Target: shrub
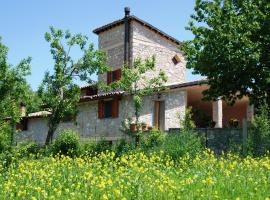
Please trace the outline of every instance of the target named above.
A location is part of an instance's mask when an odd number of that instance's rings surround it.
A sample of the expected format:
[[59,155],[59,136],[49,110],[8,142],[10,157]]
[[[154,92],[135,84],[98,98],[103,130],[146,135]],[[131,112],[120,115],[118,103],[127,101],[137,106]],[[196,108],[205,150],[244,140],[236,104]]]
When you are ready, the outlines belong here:
[[107,141],[103,139],[102,140],[96,141],[90,141],[85,143],[83,148],[84,154],[88,154],[92,155],[94,154],[98,154],[107,150],[111,150],[112,148],[112,143],[109,141]]
[[56,139],[53,145],[53,150],[54,154],[61,153],[59,154],[67,155],[72,157],[77,155],[79,154],[80,146],[79,137],[77,133],[72,130],[64,130],[64,131],[59,134],[59,135]]
[[116,154],[116,156],[120,156],[129,152],[130,151],[134,150],[136,147],[135,148],[135,144],[134,142],[130,142],[124,139],[121,139],[121,140],[117,142],[113,145],[112,149]]
[[164,153],[172,157],[172,159],[176,160],[180,157],[185,156],[183,155],[188,154],[193,157],[202,151],[203,147],[201,140],[197,134],[198,133],[196,133],[192,131],[182,131],[179,133],[175,133],[169,134],[167,135],[163,144],[160,149],[164,151]]
[[269,114],[270,110],[266,104],[264,105],[260,105],[258,113],[259,114],[255,115],[254,119],[251,124],[251,126],[249,130],[248,143],[248,148],[251,153],[256,156],[262,155],[266,153],[266,152],[270,150],[270,123]]
[[33,142],[22,142],[24,143],[19,143],[17,146],[13,147],[13,154],[16,154],[16,156],[21,158],[30,156],[31,155],[35,155],[39,152],[40,148],[40,147],[37,143]]
[[162,131],[155,129],[154,129],[147,132],[142,132],[140,135],[140,147],[145,150],[154,148],[155,147],[162,145],[164,141],[165,135]]
[[11,141],[10,137],[11,133],[10,134],[11,130],[10,125],[7,123],[0,123],[0,153],[6,150],[10,147],[11,143]]

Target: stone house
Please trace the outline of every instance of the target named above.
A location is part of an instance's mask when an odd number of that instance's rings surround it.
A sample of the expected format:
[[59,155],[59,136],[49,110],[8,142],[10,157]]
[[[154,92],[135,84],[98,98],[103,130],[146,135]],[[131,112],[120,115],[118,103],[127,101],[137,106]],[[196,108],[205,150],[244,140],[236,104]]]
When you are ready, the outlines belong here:
[[[201,100],[202,96],[202,91],[207,88],[207,81],[203,80],[190,82],[186,82],[186,72],[185,61],[182,53],[179,49],[181,42],[148,23],[130,14],[128,8],[126,8],[124,18],[105,25],[92,31],[98,35],[99,48],[105,51],[108,56],[108,65],[112,68],[112,72],[100,75],[97,80],[109,83],[113,81],[118,80],[121,76],[121,68],[125,63],[129,63],[132,67],[132,62],[137,58],[145,59],[154,55],[156,58],[156,72],[148,72],[147,76],[154,76],[161,69],[165,71],[168,77],[167,86],[166,91],[143,98],[143,108],[139,120],[151,126],[167,131],[171,128],[180,128],[179,120],[184,117],[187,106],[191,106],[207,114],[216,122],[215,126],[219,128],[223,127],[223,124],[227,124],[230,118],[235,117],[240,121],[244,118],[250,118],[252,115],[252,108],[246,98],[236,103],[235,107],[230,107],[220,100],[216,102],[204,102]],[[93,85],[81,87],[81,96],[78,108],[79,111],[75,121],[66,121],[60,124],[58,131],[69,128],[75,130],[80,134],[81,138],[104,138],[108,140],[115,140],[124,136],[120,129],[122,122],[129,117],[134,117],[131,96],[121,91],[114,91],[105,93],[100,91]],[[42,143],[45,141],[48,128],[46,116],[51,113],[41,111],[36,113],[30,113],[22,117],[22,122],[16,126],[22,131],[18,133],[18,138],[32,140]]]

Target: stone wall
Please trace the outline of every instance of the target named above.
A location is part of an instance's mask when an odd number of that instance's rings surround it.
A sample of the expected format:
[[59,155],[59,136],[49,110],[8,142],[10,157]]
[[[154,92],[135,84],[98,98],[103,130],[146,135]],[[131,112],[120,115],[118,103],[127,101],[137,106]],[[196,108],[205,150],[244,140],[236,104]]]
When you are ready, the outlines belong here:
[[[117,118],[98,119],[98,105],[97,101],[86,102],[79,105],[79,114],[78,112],[76,123],[70,122],[61,123],[59,127],[56,132],[58,132],[64,129],[72,129],[79,132],[81,138],[94,138],[98,137],[111,138],[111,139],[124,137],[120,129],[122,122],[129,117],[132,117],[135,122],[133,103],[131,97],[132,96],[123,96],[119,103],[119,117]],[[179,116],[182,118],[185,112],[185,105],[186,91],[173,91],[167,92],[162,94],[161,100],[165,100],[165,129],[167,130],[170,128],[179,128]],[[30,118],[28,124],[28,130],[18,133],[17,141],[23,140],[29,140],[36,141],[44,144],[48,128],[46,118]],[[140,122],[144,122],[153,127],[154,100],[156,100],[155,96],[148,96],[143,99],[144,104],[139,118]]]
[[[130,49],[131,61],[137,58],[145,59],[154,56],[156,57],[156,71],[146,73],[146,77],[153,77],[158,74],[161,69],[167,73],[168,79],[167,85],[170,85],[185,82],[186,71],[184,58],[178,46],[173,42],[163,37],[155,32],[133,20],[131,21],[130,38]],[[114,70],[119,68],[123,66],[124,62],[124,26],[123,24],[103,32],[99,34],[99,48],[107,53],[108,59],[108,65]],[[181,62],[175,65],[172,60],[172,59],[176,54],[181,58]],[[104,75],[99,75],[99,81],[106,81],[106,74],[102,74]]]
[[[124,25],[119,25],[107,31],[105,31],[99,34],[98,43],[99,41],[99,49],[100,49],[106,52],[107,56],[107,64],[114,70],[122,67],[124,63]],[[106,82],[107,78],[106,74],[103,74],[98,76],[99,81],[103,81]]]
[[[155,56],[156,60],[156,72],[147,72],[146,75],[148,77],[153,77],[157,75],[161,69],[166,72],[168,78],[167,85],[173,85],[171,84],[181,83],[185,82],[185,73],[186,71],[185,62],[181,52],[176,44],[158,34],[146,27],[142,25],[135,21],[131,21],[131,50],[132,60],[138,58],[145,59],[150,57]],[[181,58],[181,62],[175,65],[172,60],[175,55],[177,55]]]

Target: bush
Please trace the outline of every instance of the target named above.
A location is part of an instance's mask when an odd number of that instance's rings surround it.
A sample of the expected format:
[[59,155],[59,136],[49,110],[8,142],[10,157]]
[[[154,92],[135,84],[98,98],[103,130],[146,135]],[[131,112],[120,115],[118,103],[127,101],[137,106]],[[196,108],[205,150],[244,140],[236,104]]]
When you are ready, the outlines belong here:
[[116,154],[116,156],[120,156],[124,154],[129,152],[130,151],[134,150],[136,147],[135,148],[135,144],[134,142],[130,142],[124,139],[121,139],[121,140],[117,142],[113,145],[112,149]]
[[179,133],[175,133],[169,134],[167,135],[163,144],[159,150],[163,150],[165,154],[169,155],[172,159],[177,160],[178,158],[188,154],[192,157],[196,156],[198,154],[203,150],[203,146],[201,140],[197,134],[198,133],[196,133],[192,131],[182,131]]
[[107,141],[103,139],[102,140],[96,141],[92,141],[85,143],[83,148],[84,154],[88,154],[92,155],[94,154],[98,154],[107,150],[111,150],[112,148],[112,143],[109,141]]
[[140,147],[145,150],[151,149],[158,146],[162,145],[164,141],[165,135],[162,131],[155,129],[154,129],[147,132],[142,132],[140,135]]
[[262,155],[266,153],[268,151],[270,151],[270,124],[269,113],[270,111],[267,105],[265,104],[266,105],[262,105],[259,107],[259,111],[257,115],[255,115],[254,119],[251,124],[251,126],[249,130],[248,143],[248,148],[249,152],[256,156]]
[[77,133],[72,130],[64,130],[64,131],[60,133],[58,137],[56,139],[53,145],[53,153],[55,154],[59,153],[65,155],[71,156],[72,157],[78,155],[80,150],[80,146],[79,137]]
[[7,150],[11,145],[11,138],[10,140],[11,131],[12,131],[9,124],[4,122],[5,123],[0,123],[0,153]]
[[38,154],[39,150],[40,150],[40,146],[37,143],[33,142],[22,142],[24,143],[19,143],[18,145],[13,147],[13,154],[16,154],[16,156],[21,158],[31,156],[29,155],[34,155]]

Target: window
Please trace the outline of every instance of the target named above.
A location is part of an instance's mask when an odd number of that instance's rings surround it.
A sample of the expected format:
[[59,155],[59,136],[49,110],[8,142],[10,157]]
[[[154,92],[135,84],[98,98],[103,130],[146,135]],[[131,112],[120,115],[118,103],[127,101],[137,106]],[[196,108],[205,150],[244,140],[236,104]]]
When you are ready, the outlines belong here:
[[119,109],[119,99],[116,98],[112,100],[103,101],[99,101],[98,104],[98,117],[99,119],[108,118],[114,118],[118,117]]
[[175,65],[179,63],[180,61],[181,63],[181,60],[179,56],[177,55],[175,55],[172,59],[172,60]]
[[117,69],[119,70],[115,70],[107,73],[107,84],[109,84],[115,81],[117,81],[121,79],[121,69]]
[[104,104],[104,118],[108,118],[112,117],[112,111],[113,101],[105,101]]
[[23,120],[22,118],[20,122],[16,124],[16,130],[25,131],[27,131],[28,127],[28,119],[27,118],[23,118]]

